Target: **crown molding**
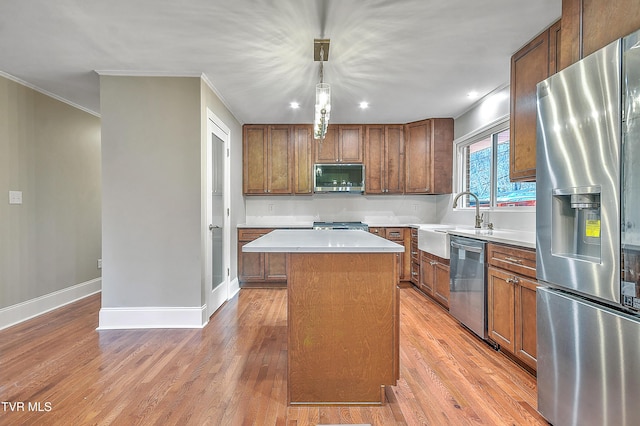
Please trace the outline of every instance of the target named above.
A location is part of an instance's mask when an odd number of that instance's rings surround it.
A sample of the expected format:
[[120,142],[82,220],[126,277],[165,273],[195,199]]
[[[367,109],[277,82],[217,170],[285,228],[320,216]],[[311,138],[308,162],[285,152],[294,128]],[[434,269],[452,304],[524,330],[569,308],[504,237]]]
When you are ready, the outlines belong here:
[[5,72],[0,71],[0,76],[1,76],[14,82],[31,89],[75,108],[83,111],[99,118],[102,116],[97,112],[89,109],[48,91]]

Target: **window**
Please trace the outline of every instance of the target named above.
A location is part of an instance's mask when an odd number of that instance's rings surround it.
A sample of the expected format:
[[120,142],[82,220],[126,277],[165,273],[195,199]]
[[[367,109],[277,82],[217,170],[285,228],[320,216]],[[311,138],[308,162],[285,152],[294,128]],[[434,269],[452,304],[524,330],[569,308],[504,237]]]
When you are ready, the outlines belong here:
[[[513,182],[509,181],[510,150],[508,123],[503,123],[486,132],[458,143],[457,148],[460,180],[459,185],[460,191],[470,191],[478,196],[480,207],[506,207],[535,206],[536,194],[536,187],[535,182]],[[476,202],[473,197],[465,196],[464,207],[475,207]]]

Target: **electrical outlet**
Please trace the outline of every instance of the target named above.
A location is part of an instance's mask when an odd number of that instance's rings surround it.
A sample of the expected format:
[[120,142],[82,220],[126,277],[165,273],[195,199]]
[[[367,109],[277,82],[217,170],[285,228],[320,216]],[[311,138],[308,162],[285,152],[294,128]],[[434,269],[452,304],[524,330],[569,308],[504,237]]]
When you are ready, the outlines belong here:
[[268,204],[268,210],[269,212],[273,212],[274,208],[274,204]]
[[97,267],[98,269],[102,269],[102,259],[98,259],[97,262]]
[[22,204],[22,191],[9,191],[9,204]]
[[418,205],[416,204],[412,204],[412,208],[414,212],[417,212],[418,210]]

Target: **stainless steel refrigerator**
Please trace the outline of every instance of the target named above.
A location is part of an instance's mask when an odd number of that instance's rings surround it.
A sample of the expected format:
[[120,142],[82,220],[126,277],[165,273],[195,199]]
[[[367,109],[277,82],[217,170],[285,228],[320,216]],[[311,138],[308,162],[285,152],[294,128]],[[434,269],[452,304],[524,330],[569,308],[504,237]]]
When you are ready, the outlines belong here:
[[635,33],[609,45],[538,84],[537,163],[537,278],[544,286],[537,291],[537,354],[538,410],[553,425],[640,425],[640,200],[640,33]]

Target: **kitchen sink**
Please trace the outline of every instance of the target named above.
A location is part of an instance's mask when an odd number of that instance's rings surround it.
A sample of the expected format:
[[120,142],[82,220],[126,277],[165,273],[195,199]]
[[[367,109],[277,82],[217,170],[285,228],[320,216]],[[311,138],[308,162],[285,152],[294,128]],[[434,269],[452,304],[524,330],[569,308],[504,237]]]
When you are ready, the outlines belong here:
[[418,248],[423,251],[430,253],[434,255],[448,260],[450,256],[450,241],[448,231],[456,228],[454,226],[440,225],[429,225],[427,226],[421,226],[418,230]]

